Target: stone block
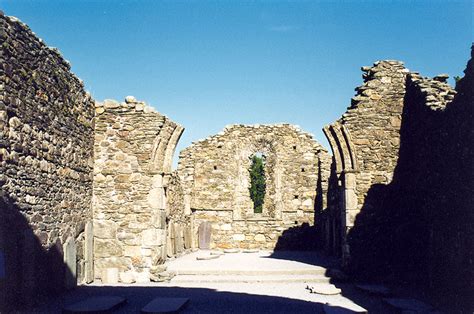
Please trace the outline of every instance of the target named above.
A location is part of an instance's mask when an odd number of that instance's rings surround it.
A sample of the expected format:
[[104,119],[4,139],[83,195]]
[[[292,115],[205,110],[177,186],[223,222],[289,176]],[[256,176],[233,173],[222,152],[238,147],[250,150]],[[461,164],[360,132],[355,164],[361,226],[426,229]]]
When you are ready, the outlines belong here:
[[120,272],[119,275],[120,282],[127,284],[131,284],[136,282],[134,273],[130,271],[126,271],[128,272]]
[[143,246],[147,247],[148,246],[159,246],[164,244],[165,242],[164,231],[160,229],[156,229],[155,228],[151,229],[143,230],[141,233],[142,242]]
[[119,281],[119,269],[117,268],[106,268],[101,271],[101,280],[103,284],[110,285],[117,284]]
[[63,254],[64,262],[66,267],[65,278],[65,285],[66,289],[72,289],[76,286],[77,282],[77,276],[76,272],[77,268],[76,263],[76,244],[74,238],[69,237],[63,246]]
[[206,221],[200,224],[198,232],[199,232],[199,248],[202,249],[208,249],[210,248],[211,234],[212,230],[211,225],[212,224]]
[[151,208],[156,209],[165,209],[166,207],[166,199],[165,195],[164,190],[163,188],[152,188],[149,193],[148,196],[148,204]]
[[244,241],[245,239],[245,235],[243,234],[234,234],[232,237],[234,241]]
[[266,240],[265,236],[262,234],[257,234],[256,236],[255,234],[254,240],[258,242],[265,242]]
[[107,220],[94,220],[93,226],[94,234],[95,237],[101,239],[116,239],[117,225],[115,222]]
[[123,255],[129,257],[139,256],[142,255],[141,248],[140,246],[125,246],[123,247],[124,251]]
[[94,244],[94,255],[98,258],[103,257],[122,256],[122,248],[120,244],[117,240],[111,240],[95,239]]
[[149,283],[150,281],[150,275],[149,271],[144,271],[142,272],[137,272],[135,273],[135,277],[136,283]]
[[224,231],[228,231],[232,230],[232,225],[230,224],[225,224],[221,225],[220,229]]

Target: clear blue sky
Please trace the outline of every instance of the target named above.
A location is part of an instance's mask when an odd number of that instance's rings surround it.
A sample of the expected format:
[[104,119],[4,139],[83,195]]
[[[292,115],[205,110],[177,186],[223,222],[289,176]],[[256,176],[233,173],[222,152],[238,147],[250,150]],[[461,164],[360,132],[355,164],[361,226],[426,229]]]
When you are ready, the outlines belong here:
[[316,139],[328,147],[320,128],[342,116],[354,93],[354,88],[362,83],[360,67],[384,59],[402,60],[409,69],[427,76],[443,73],[461,75],[470,54],[470,47],[473,40],[473,1],[261,1],[191,1],[185,2],[163,1],[84,1],[50,0],[46,1],[0,0],[0,8],[8,15],[16,16],[29,25],[48,45],[58,47],[66,59],[72,63],[72,69],[85,83],[86,87],[98,101],[108,98],[120,100],[129,94],[147,102],[186,128],[178,148],[179,151],[195,140],[217,133],[227,124],[241,123],[245,124],[286,122],[299,125],[305,130],[314,134]]

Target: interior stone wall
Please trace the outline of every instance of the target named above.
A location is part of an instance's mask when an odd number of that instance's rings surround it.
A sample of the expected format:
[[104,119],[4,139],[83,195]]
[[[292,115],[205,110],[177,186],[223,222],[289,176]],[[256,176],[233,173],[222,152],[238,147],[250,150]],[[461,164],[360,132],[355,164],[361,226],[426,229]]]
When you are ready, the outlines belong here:
[[[234,125],[226,127],[223,132],[193,144],[181,152],[178,169],[183,187],[186,211],[193,211],[195,236],[200,224],[205,221],[212,222],[212,238],[211,247],[226,248],[234,247],[274,249],[283,231],[291,227],[300,226],[304,223],[313,225],[316,203],[319,197],[322,206],[324,196],[323,190],[327,190],[327,178],[330,172],[320,171],[320,164],[329,164],[329,156],[323,147],[316,142],[310,134],[304,132],[297,127],[287,124],[279,125]],[[265,158],[266,191],[262,214],[255,214],[249,192],[250,179],[249,172],[252,156],[260,152]]]
[[134,97],[129,96],[121,103],[111,100],[106,100],[102,103],[96,102],[95,142],[94,147],[95,160],[94,167],[94,233],[95,277],[105,282],[114,282],[118,280],[122,282],[147,282],[154,277],[167,257],[166,241],[167,237],[167,188],[171,170],[172,157],[178,141],[184,129],[142,102],[137,101]]
[[48,293],[56,293],[75,286],[76,281],[89,283],[92,279],[92,235],[91,220],[94,102],[84,90],[83,83],[70,72],[70,64],[53,48],[49,48],[24,24],[14,17],[8,17],[0,12],[0,220],[0,312],[13,310],[8,306],[27,307]]

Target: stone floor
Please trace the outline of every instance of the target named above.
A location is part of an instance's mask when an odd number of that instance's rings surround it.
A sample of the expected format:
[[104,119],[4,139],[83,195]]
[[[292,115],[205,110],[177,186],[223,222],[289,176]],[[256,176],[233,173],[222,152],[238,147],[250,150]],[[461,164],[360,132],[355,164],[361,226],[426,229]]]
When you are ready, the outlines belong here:
[[80,301],[90,296],[119,296],[127,299],[127,303],[113,313],[136,313],[156,297],[190,298],[189,304],[180,313],[355,313],[368,311],[372,313],[390,313],[390,309],[383,303],[381,298],[371,296],[348,284],[344,285],[336,284],[341,290],[340,295],[326,295],[311,293],[306,286],[316,286],[316,290],[324,292],[328,288],[334,288],[329,278],[325,276],[326,270],[334,261],[312,252],[285,252],[229,253],[212,260],[199,260],[195,258],[209,255],[209,251],[200,251],[168,261],[168,268],[178,274],[171,282],[108,286],[97,284],[83,286],[37,308],[36,312],[51,313],[60,313],[63,307]]

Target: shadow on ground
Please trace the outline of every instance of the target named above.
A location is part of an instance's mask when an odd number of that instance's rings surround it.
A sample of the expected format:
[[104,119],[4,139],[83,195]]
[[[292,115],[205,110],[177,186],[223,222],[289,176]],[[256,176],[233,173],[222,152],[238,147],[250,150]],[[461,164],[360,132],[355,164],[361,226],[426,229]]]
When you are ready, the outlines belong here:
[[51,300],[33,312],[50,313],[61,313],[62,307],[73,304],[91,296],[120,296],[127,299],[127,303],[123,306],[114,311],[114,313],[139,313],[141,308],[156,297],[181,297],[190,299],[189,303],[180,313],[324,313],[323,308],[323,304],[316,302],[311,302],[280,297],[230,292],[223,292],[211,289],[201,288],[165,287],[134,287],[130,286],[126,287],[82,286],[73,291],[66,294],[55,300]]

